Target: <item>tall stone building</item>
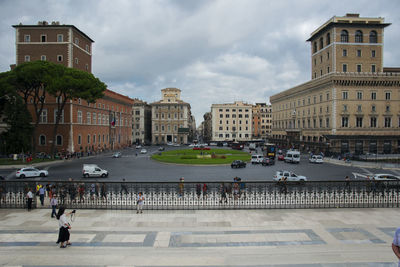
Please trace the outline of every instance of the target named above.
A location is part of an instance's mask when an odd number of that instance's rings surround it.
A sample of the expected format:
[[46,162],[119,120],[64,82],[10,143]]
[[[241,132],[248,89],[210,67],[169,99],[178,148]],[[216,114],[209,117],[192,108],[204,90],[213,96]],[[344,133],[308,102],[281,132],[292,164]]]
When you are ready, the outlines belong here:
[[184,144],[190,142],[190,134],[191,136],[196,129],[192,129],[193,125],[193,117],[191,113],[191,109],[190,104],[180,100],[181,90],[177,88],[166,88],[161,90],[162,94],[162,100],[150,104],[152,108],[152,144],[162,144],[171,143]]
[[252,138],[252,105],[245,103],[241,101],[235,101],[234,103],[220,104],[212,104],[211,108],[212,128],[212,141],[250,141]]
[[132,134],[133,138],[132,139],[134,143],[139,144],[151,144],[151,106],[145,102],[138,99],[134,99],[132,111]]
[[[99,99],[94,103],[89,103],[81,99],[75,99],[67,102],[62,113],[62,117],[57,132],[55,140],[53,140],[53,132],[57,108],[57,99],[46,94],[45,103],[34,138],[36,139],[37,147],[35,151],[49,153],[51,144],[55,143],[56,151],[63,153],[85,152],[100,151],[106,149],[117,149],[129,146],[132,142],[132,110],[133,100],[128,97],[106,89],[103,98]],[[58,22],[47,23],[46,21],[41,21],[36,25],[13,25],[16,31],[16,65],[31,61],[44,60],[63,65],[67,67],[79,69],[90,73],[92,68],[92,46],[93,40],[75,26],[71,25],[62,25]],[[29,103],[28,108],[35,122],[37,120],[33,105]]]
[[255,103],[257,104],[253,105],[253,110],[252,114],[253,118],[252,123],[253,130],[252,134],[253,140],[266,140],[270,137],[272,125],[272,118],[271,109],[272,111],[271,105],[267,105],[266,103]]
[[382,64],[383,60],[384,28],[390,25],[384,22],[384,18],[369,18],[361,17],[357,14],[348,14],[343,17],[333,17],[312,33],[308,40],[311,44],[312,80],[282,92],[271,97],[270,101],[272,105],[273,119],[272,135],[275,142],[284,146],[297,147],[302,149],[338,153],[400,153],[400,68],[384,68]]

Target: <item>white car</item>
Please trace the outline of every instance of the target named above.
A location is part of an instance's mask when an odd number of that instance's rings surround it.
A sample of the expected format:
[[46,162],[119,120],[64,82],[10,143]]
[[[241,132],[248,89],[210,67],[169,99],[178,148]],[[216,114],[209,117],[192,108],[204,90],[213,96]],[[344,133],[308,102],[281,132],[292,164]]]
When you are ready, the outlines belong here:
[[23,168],[19,170],[16,172],[16,176],[17,178],[34,177],[44,177],[48,176],[48,171],[44,170],[40,170],[33,167],[26,167],[28,168]]
[[312,163],[323,163],[323,157],[319,155],[313,155],[313,156],[309,158],[309,162]]
[[388,181],[392,180],[393,181],[400,180],[400,177],[398,176],[396,176],[392,174],[375,174],[372,178],[376,180],[384,181]]
[[112,156],[112,158],[120,158],[122,155],[122,153],[120,152],[115,152]]
[[140,153],[142,154],[146,154],[147,152],[147,150],[145,149],[141,149]]
[[136,145],[136,149],[141,149],[143,147],[140,145]]
[[302,182],[307,181],[307,178],[304,176],[298,175],[290,171],[277,171],[273,178],[274,181],[279,181],[284,179],[282,178],[286,178],[286,181],[295,181]]

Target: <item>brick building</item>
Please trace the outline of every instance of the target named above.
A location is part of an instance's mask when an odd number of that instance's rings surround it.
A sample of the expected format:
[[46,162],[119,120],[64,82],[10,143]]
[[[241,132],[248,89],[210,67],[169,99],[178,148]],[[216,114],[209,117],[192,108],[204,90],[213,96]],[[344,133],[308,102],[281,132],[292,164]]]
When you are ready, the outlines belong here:
[[[47,95],[35,138],[37,143],[36,152],[42,152],[49,153],[53,142],[55,143],[56,152],[79,152],[100,151],[106,149],[118,149],[132,144],[132,111],[133,99],[110,90],[106,90],[103,97],[92,104],[80,99],[75,99],[67,102],[64,109],[55,140],[52,140],[57,109],[57,103],[54,97]],[[61,25],[57,22],[49,23],[42,21],[35,25],[12,25],[16,30],[16,65],[29,61],[44,60],[85,71],[91,72],[92,66],[92,46],[93,40],[73,25]],[[32,105],[27,105],[35,122],[36,116]]]
[[267,105],[266,103],[256,103],[253,107],[252,117],[253,117],[252,123],[253,129],[253,140],[259,139],[266,140],[270,137],[272,125],[271,105]]

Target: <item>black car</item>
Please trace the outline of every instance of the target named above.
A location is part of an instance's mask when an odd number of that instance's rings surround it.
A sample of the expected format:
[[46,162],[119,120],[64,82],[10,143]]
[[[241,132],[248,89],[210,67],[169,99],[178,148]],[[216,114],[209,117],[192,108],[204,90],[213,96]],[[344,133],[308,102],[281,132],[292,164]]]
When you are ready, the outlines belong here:
[[275,160],[271,158],[264,158],[262,162],[261,161],[262,166],[266,166],[273,165],[275,164]]
[[246,162],[245,162],[241,160],[236,160],[231,163],[231,168],[243,168],[241,167],[245,168],[246,166]]

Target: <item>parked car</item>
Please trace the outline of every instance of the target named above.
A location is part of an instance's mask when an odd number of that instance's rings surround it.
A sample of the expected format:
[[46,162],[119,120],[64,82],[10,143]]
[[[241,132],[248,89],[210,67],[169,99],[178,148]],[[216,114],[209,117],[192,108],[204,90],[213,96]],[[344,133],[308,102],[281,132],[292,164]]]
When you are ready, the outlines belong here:
[[321,163],[322,165],[323,161],[323,157],[320,155],[313,155],[313,156],[309,158],[309,162],[312,163]]
[[385,181],[393,180],[394,181],[400,180],[400,177],[392,174],[375,174],[372,178],[376,180]]
[[289,171],[277,171],[273,178],[274,181],[280,181],[284,179],[282,178],[286,178],[286,181],[293,181],[302,182],[307,181],[307,178],[304,176],[298,175],[293,172]]
[[87,178],[90,177],[107,177],[109,173],[108,172],[108,171],[101,168],[98,165],[94,164],[83,164],[83,168],[82,173],[83,177]]
[[44,170],[40,170],[33,167],[29,167],[20,169],[16,172],[16,178],[35,177],[44,177],[48,176],[48,171]]
[[275,160],[272,158],[267,158],[269,157],[265,158],[264,158],[262,162],[261,161],[262,166],[273,165],[275,164]]
[[160,151],[164,151],[166,149],[162,146],[160,146],[158,150]]
[[252,155],[251,158],[251,164],[257,164],[262,163],[263,159],[264,159],[263,155]]
[[277,156],[278,161],[284,161],[284,155],[282,154],[278,154],[278,158]]
[[136,145],[136,149],[141,149],[143,147],[140,145]]
[[241,167],[245,168],[246,166],[246,162],[245,162],[241,160],[236,160],[231,163],[231,168],[243,168]]
[[122,155],[122,153],[120,152],[115,152],[112,156],[112,158],[120,158]]
[[142,154],[146,154],[147,152],[147,150],[145,149],[141,149],[140,153]]

